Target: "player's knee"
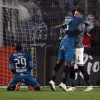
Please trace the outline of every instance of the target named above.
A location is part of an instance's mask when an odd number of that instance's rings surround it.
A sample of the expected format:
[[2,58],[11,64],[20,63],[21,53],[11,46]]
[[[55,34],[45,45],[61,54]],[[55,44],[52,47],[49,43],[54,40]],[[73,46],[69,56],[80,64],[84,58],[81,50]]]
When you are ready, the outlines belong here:
[[59,69],[63,63],[62,59],[61,61],[57,61],[59,62],[55,65],[54,70],[54,71],[58,72]]
[[14,91],[16,87],[17,86],[11,85],[10,84],[7,88],[7,91]]
[[36,86],[38,87],[34,87],[36,91],[40,91],[40,86]]

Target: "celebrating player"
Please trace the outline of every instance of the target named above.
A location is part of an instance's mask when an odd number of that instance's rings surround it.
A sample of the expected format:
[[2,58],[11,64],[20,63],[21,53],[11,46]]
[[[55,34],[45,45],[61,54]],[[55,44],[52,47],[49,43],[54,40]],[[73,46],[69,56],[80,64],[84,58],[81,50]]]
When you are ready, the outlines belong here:
[[11,54],[9,58],[9,65],[10,71],[14,73],[14,77],[13,78],[10,82],[7,88],[7,91],[11,91],[15,90],[16,86],[18,83],[24,81],[22,80],[26,81],[24,82],[27,83],[28,86],[31,86],[31,89],[34,90],[40,90],[40,87],[38,83],[32,75],[31,72],[31,70],[34,66],[32,59],[31,54],[25,51],[23,51],[23,49],[22,45],[18,42],[16,45],[15,49],[16,51]]
[[[75,86],[74,81],[75,77],[74,66],[77,66],[79,71],[83,74],[84,80],[86,82],[87,88],[83,91],[92,91],[93,89],[92,85],[91,84],[89,76],[87,72],[84,67],[83,56],[84,49],[83,44],[83,39],[84,33],[85,27],[84,29],[85,24],[83,23],[82,23],[78,26],[77,30],[74,30],[73,32],[74,34],[79,33],[76,37],[75,40],[75,45],[74,43],[75,47],[75,52],[74,50],[75,56],[75,63],[73,67],[71,67],[71,72],[70,70],[71,74],[70,72],[72,80],[72,87],[67,90],[70,91],[74,91],[73,87],[74,88],[75,88],[74,84]],[[78,17],[82,17],[83,19],[84,11],[80,9],[79,9],[75,11],[74,16]],[[68,32],[70,33],[66,33],[71,36],[73,36],[71,34],[73,33]]]
[[59,69],[63,63],[64,61],[64,67],[63,71],[62,80],[59,86],[61,88],[65,91],[67,91],[66,85],[64,84],[66,84],[66,80],[69,72],[70,71],[71,63],[73,59],[74,53],[74,42],[75,36],[78,34],[73,34],[73,36],[70,36],[66,34],[66,33],[73,32],[78,26],[80,24],[84,21],[83,20],[81,17],[67,17],[66,16],[64,25],[63,29],[64,27],[64,32],[62,33],[65,33],[62,39],[60,43],[58,56],[58,60],[55,66],[54,67],[53,73],[52,74],[52,78],[50,82],[49,82],[51,90],[55,91],[56,90],[55,87],[55,81],[57,74],[57,73]]

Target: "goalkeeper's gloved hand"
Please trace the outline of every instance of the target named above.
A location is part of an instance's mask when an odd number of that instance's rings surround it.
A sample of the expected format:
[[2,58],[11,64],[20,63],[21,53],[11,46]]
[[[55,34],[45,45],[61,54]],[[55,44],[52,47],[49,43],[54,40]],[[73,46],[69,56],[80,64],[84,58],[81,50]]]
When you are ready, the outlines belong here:
[[60,30],[60,34],[64,34],[65,33],[65,29],[61,28]]
[[60,42],[62,40],[62,36],[59,36],[58,39]]

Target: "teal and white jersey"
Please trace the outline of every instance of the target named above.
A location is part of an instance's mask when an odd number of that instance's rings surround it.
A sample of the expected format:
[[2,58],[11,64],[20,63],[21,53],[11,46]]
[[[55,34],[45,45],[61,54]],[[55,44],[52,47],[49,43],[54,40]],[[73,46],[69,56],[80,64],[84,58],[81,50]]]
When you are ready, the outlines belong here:
[[21,51],[19,52],[16,51],[12,53],[9,58],[9,64],[10,70],[14,69],[16,72],[16,74],[27,74],[31,73],[30,69],[34,67],[33,60],[32,62],[32,57],[30,53],[23,51]]
[[[67,25],[66,26],[65,30],[74,31],[78,26],[80,24],[83,22],[83,19],[79,17],[70,17],[66,17],[65,20],[67,22],[64,22],[69,24]],[[65,34],[62,39],[62,42],[65,41],[69,42],[69,44],[73,44],[74,45],[75,36],[70,36],[66,34]],[[68,20],[70,20],[68,23],[67,19],[68,18]]]

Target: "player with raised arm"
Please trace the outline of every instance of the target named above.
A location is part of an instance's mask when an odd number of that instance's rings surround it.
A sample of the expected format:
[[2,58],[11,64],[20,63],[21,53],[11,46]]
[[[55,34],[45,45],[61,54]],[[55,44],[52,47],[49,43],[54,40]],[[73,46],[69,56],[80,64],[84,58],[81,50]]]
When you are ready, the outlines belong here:
[[[85,29],[85,25],[86,24],[82,23],[78,25],[77,29],[72,32],[69,32],[65,33],[71,36],[73,36],[73,34],[78,34],[75,39],[75,44],[74,44],[75,46],[75,50],[74,51],[75,55],[74,64],[71,68],[71,69],[70,73],[71,71],[70,75],[72,76],[70,76],[72,80],[72,87],[69,88],[68,91],[74,91],[75,87],[75,82],[74,84],[75,76],[75,71],[74,70],[75,66],[77,66],[79,71],[83,74],[84,80],[86,82],[87,88],[83,91],[92,91],[93,89],[93,88],[90,81],[89,75],[85,69],[84,67],[83,56],[84,51],[83,42],[83,38]],[[84,16],[84,11],[81,9],[77,9],[76,11],[75,9],[74,16],[83,18],[84,17],[83,14]]]
[[16,45],[15,49],[16,51],[12,53],[9,57],[9,65],[10,71],[14,73],[14,76],[10,82],[7,88],[7,91],[11,91],[15,90],[16,86],[18,83],[18,82],[22,82],[23,80],[28,84],[26,85],[31,86],[32,90],[40,90],[40,87],[38,83],[34,77],[32,76],[31,71],[31,70],[34,66],[31,55],[29,52],[23,51],[23,48],[20,42],[19,41]]
[[83,22],[83,19],[79,17],[67,17],[66,16],[64,25],[63,29],[64,27],[64,32],[62,33],[65,33],[60,43],[58,56],[58,60],[55,66],[54,67],[52,75],[52,78],[50,82],[49,83],[51,90],[56,91],[55,86],[55,81],[57,74],[57,73],[59,69],[63,63],[64,61],[64,67],[63,71],[62,80],[59,86],[61,88],[65,91],[67,91],[66,85],[66,81],[68,74],[70,71],[71,63],[73,59],[74,53],[74,40],[76,35],[72,36],[67,35],[65,32],[65,29],[67,33],[68,30],[72,31],[76,29],[79,24]]

